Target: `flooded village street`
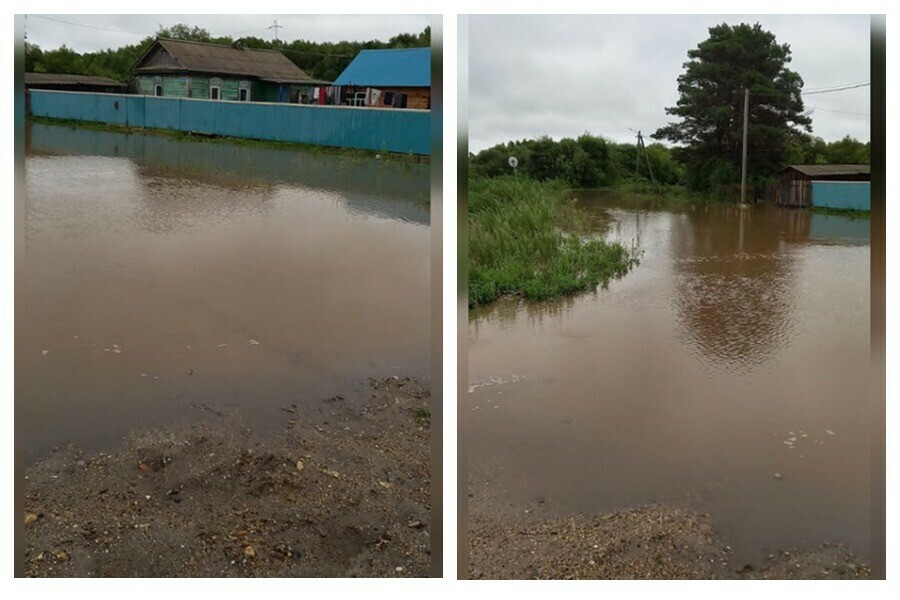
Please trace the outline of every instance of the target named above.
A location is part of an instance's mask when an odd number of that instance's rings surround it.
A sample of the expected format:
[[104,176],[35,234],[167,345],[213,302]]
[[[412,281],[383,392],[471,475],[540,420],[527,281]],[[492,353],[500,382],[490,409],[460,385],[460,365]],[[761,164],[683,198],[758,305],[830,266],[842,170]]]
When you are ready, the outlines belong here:
[[34,575],[327,575],[421,575],[429,573],[429,463],[428,413],[430,252],[429,165],[407,161],[290,150],[260,144],[208,142],[31,123],[26,136],[23,276],[17,313],[16,414],[26,462],[26,573]]
[[[544,304],[507,299],[470,311],[466,443],[469,465],[470,559],[474,577],[610,576],[765,577],[768,568],[785,577],[854,577],[869,553],[870,452],[869,362],[869,221],[762,205],[744,208],[731,204],[674,206],[649,198],[599,191],[577,192],[579,205],[608,239],[638,250],[641,264],[606,288]],[[663,524],[680,520],[698,526],[703,538],[703,560],[685,550],[683,560],[693,571],[624,568],[602,572],[587,567],[613,562],[666,560],[679,541]],[[564,537],[580,524],[602,533],[603,541]],[[835,556],[801,565],[801,555],[836,548]],[[649,524],[643,534],[628,539],[628,525],[643,517]],[[553,557],[540,552],[556,546],[566,569],[554,571]],[[841,557],[846,549],[863,561],[856,565]]]

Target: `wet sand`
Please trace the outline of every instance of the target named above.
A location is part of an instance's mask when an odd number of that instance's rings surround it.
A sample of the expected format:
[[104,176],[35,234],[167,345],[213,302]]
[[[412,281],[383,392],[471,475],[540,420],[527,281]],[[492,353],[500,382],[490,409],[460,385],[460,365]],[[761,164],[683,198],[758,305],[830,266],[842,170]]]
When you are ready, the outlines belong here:
[[772,554],[763,563],[751,564],[735,560],[731,547],[721,539],[709,515],[676,505],[653,504],[596,515],[577,515],[561,518],[548,517],[539,513],[515,516],[501,513],[472,513],[469,520],[469,574],[471,579],[868,579],[871,567],[841,545],[823,544],[815,548],[802,550],[788,549]]
[[392,377],[363,385],[354,393],[313,402],[300,400],[282,405],[283,422],[274,430],[253,430],[239,410],[227,411],[205,404],[192,406],[190,418],[147,432],[128,434],[120,444],[102,451],[85,451],[73,446],[56,449],[25,468],[25,571],[27,576],[124,577],[420,577],[430,575],[430,387],[426,380]]

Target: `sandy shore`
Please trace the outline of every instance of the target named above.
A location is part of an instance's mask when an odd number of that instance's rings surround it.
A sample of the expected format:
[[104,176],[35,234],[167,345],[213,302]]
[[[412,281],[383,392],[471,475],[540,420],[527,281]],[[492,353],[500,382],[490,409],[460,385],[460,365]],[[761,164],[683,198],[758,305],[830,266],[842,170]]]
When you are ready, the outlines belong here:
[[284,425],[278,432],[262,434],[250,429],[240,415],[205,406],[195,408],[193,418],[166,428],[126,436],[121,445],[102,452],[88,452],[72,447],[57,450],[25,468],[25,569],[27,576],[160,577],[224,576],[333,577],[428,577],[430,566],[430,488],[429,383],[405,378],[375,380],[355,397],[334,397],[305,406],[284,405]]
[[735,564],[731,559],[731,549],[718,538],[709,516],[671,505],[650,505],[593,516],[580,515],[563,518],[476,513],[469,520],[469,574],[474,579],[867,579],[870,567],[839,545],[823,545],[813,549],[784,551],[771,555],[764,565]]

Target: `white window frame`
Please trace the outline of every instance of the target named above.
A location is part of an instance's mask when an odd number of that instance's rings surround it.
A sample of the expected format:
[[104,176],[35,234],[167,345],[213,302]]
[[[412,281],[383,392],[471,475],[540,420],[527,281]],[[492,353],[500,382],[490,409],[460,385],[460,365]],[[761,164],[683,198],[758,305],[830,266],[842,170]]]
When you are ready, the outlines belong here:
[[154,96],[157,97],[162,97],[163,95],[163,85],[160,83],[155,83],[154,86]]
[[[251,101],[251,86],[250,82],[243,81],[239,83],[238,96],[238,101],[249,102]],[[246,91],[246,99],[241,101],[241,93]]]
[[[216,85],[210,84],[209,95],[209,99],[214,100],[222,100],[222,92],[221,85]],[[215,98],[213,96],[213,89],[217,90],[217,94]]]

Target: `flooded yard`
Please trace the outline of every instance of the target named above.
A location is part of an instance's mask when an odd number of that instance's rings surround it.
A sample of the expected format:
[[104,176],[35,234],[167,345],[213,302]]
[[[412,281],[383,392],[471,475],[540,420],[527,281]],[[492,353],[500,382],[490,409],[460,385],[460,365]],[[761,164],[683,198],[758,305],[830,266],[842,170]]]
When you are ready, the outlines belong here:
[[580,192],[578,204],[608,237],[640,252],[640,265],[605,289],[545,304],[505,300],[470,312],[468,362],[470,384],[465,440],[470,467],[470,514],[522,520],[600,514],[656,503],[682,505],[706,514],[726,545],[733,564],[759,566],[772,554],[841,542],[858,555],[868,557],[870,536],[869,221],[761,206],[744,209],[731,205],[671,208],[649,198],[627,197],[608,192]]
[[282,406],[315,402],[365,387],[369,377],[402,376],[427,377],[429,361],[429,165],[301,152],[251,145],[186,141],[164,137],[98,131],[32,123],[26,136],[23,276],[16,315],[17,423],[28,458],[69,442],[88,448],[106,445],[130,431],[172,422],[194,405],[237,407],[257,426],[283,422]]

